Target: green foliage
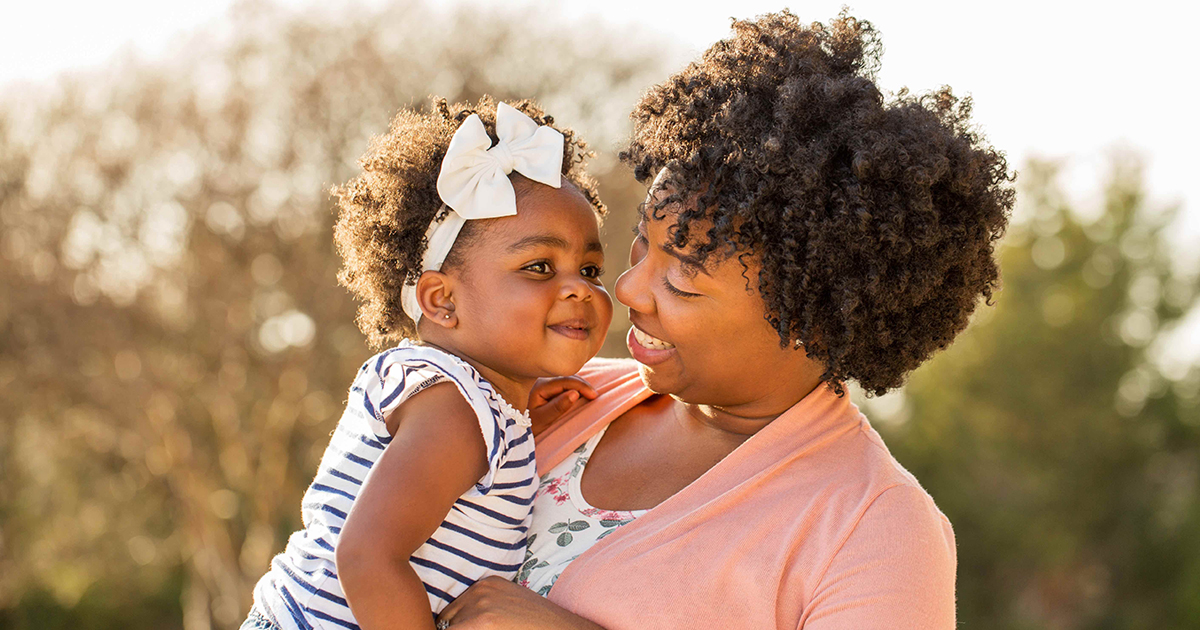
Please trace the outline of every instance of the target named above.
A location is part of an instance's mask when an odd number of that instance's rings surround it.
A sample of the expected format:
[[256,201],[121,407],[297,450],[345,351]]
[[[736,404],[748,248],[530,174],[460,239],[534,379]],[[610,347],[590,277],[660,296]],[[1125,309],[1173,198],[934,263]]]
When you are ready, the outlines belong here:
[[1200,369],[1168,369],[1155,360],[1168,338],[1161,335],[1197,304],[1197,279],[1175,272],[1163,241],[1173,213],[1148,211],[1136,162],[1117,158],[1101,217],[1085,224],[1061,202],[1051,165],[1034,163],[1022,175],[1022,202],[1033,210],[1030,220],[1015,225],[1002,248],[1003,289],[993,310],[983,307],[971,329],[950,349],[913,374],[904,394],[907,421],[880,426],[893,452],[922,481],[954,525],[959,547],[959,612],[966,627],[985,629],[1063,628],[1194,628],[1200,621],[1200,487]]
[[0,611],[0,627],[9,630],[124,630],[130,628],[154,628],[158,630],[171,630],[182,627],[182,616],[179,596],[182,585],[183,571],[177,571],[170,578],[133,593],[125,592],[120,583],[93,584],[73,606],[67,607],[51,592],[38,589],[25,591],[17,605]]

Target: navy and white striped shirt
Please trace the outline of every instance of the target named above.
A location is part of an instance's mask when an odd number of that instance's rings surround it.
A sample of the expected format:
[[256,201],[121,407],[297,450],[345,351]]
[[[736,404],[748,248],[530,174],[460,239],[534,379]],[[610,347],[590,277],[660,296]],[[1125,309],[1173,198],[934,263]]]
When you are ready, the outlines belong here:
[[362,366],[349,392],[349,400],[302,505],[302,518],[305,528],[292,534],[284,552],[275,557],[267,574],[259,581],[254,591],[255,608],[285,630],[306,630],[310,628],[358,628],[338,581],[334,558],[341,527],[368,473],[392,438],[384,422],[389,414],[411,396],[434,384],[453,382],[476,413],[489,457],[487,472],[472,489],[458,499],[435,533],[412,556],[410,562],[425,586],[434,615],[477,580],[494,574],[512,580],[523,559],[532,503],[537,487],[534,445],[528,415],[513,409],[475,369],[459,358],[437,349],[406,342],[371,358]]

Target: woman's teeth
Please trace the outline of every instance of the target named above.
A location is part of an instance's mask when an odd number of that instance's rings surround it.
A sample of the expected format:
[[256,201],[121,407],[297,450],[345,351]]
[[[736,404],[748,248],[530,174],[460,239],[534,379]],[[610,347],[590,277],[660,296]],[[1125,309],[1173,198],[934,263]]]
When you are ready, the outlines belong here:
[[674,345],[649,335],[635,326],[633,330],[636,341],[645,348],[659,350],[664,350],[674,348]]

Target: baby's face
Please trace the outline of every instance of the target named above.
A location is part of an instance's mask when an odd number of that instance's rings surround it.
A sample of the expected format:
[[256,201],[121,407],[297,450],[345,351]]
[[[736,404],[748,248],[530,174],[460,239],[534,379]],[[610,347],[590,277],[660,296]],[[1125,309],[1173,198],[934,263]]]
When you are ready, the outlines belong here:
[[612,315],[612,302],[600,279],[604,263],[597,216],[584,196],[566,180],[558,189],[516,178],[517,215],[490,220],[464,253],[462,266],[446,272],[459,280],[454,295],[456,344],[464,353],[498,371],[519,378],[574,374],[601,349]]

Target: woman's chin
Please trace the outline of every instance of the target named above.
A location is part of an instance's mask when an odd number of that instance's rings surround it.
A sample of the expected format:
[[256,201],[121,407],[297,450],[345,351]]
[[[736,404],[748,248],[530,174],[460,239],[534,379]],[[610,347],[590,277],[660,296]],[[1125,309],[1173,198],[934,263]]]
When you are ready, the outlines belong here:
[[674,375],[665,373],[661,366],[651,366],[639,363],[639,374],[642,381],[646,388],[655,394],[666,395],[671,395],[679,393],[679,379]]

